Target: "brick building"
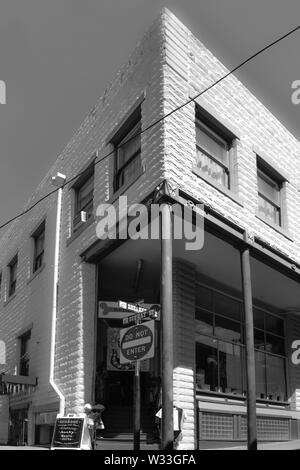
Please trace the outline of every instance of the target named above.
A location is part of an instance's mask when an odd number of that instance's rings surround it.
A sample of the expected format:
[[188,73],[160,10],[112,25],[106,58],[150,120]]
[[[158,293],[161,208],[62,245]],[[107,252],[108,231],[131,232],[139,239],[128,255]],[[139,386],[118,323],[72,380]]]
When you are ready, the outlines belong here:
[[[260,440],[288,440],[300,436],[300,368],[291,361],[294,341],[300,339],[300,192],[300,142],[232,75],[211,90],[136,137],[136,133],[184,103],[229,71],[169,10],[164,10],[103,94],[27,203],[28,207],[53,190],[53,177],[59,173],[73,180],[35,206],[28,214],[12,223],[0,241],[1,296],[0,313],[0,338],[5,344],[5,363],[0,365],[2,373],[0,404],[0,442],[49,443],[56,414],[63,407],[68,412],[81,412],[84,402],[100,401],[106,405],[106,433],[130,432],[132,403],[132,372],[122,369],[118,361],[118,339],[120,320],[103,312],[103,305],[123,299],[132,302],[143,299],[145,303],[159,303],[161,291],[160,240],[99,240],[96,233],[98,205],[102,203],[118,204],[118,196],[126,194],[129,203],[148,201],[162,182],[167,182],[170,200],[185,205],[187,201],[205,204],[204,245],[200,251],[185,251],[183,240],[173,240],[173,328],[174,336],[173,401],[187,412],[180,449],[195,449],[202,440],[245,440],[247,429],[244,301],[241,271],[241,253],[246,249],[250,251],[254,326],[257,432]],[[159,338],[161,323],[157,322],[156,357],[144,363],[141,374],[142,400],[142,426],[145,433],[151,429],[164,358]]]

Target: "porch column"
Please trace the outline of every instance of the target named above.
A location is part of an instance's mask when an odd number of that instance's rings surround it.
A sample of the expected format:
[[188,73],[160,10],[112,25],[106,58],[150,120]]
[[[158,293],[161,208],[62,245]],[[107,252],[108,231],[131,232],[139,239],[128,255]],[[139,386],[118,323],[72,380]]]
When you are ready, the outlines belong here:
[[249,247],[244,247],[241,252],[241,258],[242,278],[244,302],[245,322],[246,350],[246,363],[247,385],[247,420],[248,442],[248,450],[257,450],[256,412],[256,391],[255,368],[254,336],[254,332],[252,298],[251,275]]
[[162,325],[162,425],[161,448],[164,450],[169,449],[173,449],[173,441],[174,437],[173,430],[173,301],[172,286],[173,282],[172,275],[172,218],[170,205],[163,203],[161,206],[161,293]]

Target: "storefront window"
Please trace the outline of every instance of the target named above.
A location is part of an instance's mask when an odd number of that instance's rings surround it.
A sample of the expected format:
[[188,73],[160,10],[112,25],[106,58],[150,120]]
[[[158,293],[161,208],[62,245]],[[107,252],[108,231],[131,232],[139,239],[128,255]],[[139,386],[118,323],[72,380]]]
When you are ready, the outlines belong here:
[[[243,318],[243,306],[242,302],[203,286],[198,286],[196,298],[196,354],[197,390],[212,391],[229,394],[245,395],[246,391],[245,331],[245,326]],[[274,315],[259,308],[254,308],[254,337],[256,372],[256,383],[257,399],[284,401],[286,397],[284,330],[284,322],[278,315]]]
[[217,341],[212,338],[205,336],[198,335],[197,339],[196,350],[196,363],[197,367],[196,374],[197,387],[203,390],[218,391],[218,356]]

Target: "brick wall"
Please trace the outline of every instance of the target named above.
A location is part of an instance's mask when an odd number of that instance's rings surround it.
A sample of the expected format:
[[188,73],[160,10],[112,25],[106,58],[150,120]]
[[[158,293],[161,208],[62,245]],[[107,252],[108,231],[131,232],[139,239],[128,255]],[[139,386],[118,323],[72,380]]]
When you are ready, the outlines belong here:
[[180,259],[175,259],[173,265],[173,301],[174,323],[174,364],[174,404],[185,410],[187,417],[183,425],[183,437],[179,445],[179,449],[193,449],[195,445],[196,419],[195,400],[195,379],[194,375],[195,367],[195,267],[192,265]]
[[[57,194],[54,194],[39,204],[23,218],[12,223],[0,241],[0,268],[3,272],[3,284],[0,308],[0,338],[5,341],[7,349],[7,363],[0,368],[10,373],[17,373],[19,357],[17,335],[33,324],[30,351],[30,375],[39,376],[39,384],[31,405],[36,408],[58,400],[49,385],[49,361],[53,282],[53,266]],[[25,209],[53,190],[50,177],[58,172],[65,174],[68,181],[84,168],[97,151],[99,160],[111,151],[112,147],[107,140],[142,98],[142,129],[163,116],[163,72],[162,67],[164,55],[162,28],[162,19],[158,18],[140,42],[129,59],[117,74],[65,148],[27,203]],[[92,399],[94,356],[95,288],[96,282],[95,267],[82,262],[80,253],[96,240],[95,222],[76,238],[69,240],[72,233],[72,191],[70,186],[63,189],[57,327],[55,362],[55,379],[66,397],[67,412],[82,411],[83,403]],[[144,171],[141,177],[127,190],[128,202],[142,199],[163,178],[164,132],[164,122],[142,133],[142,163]],[[112,158],[107,158],[95,167],[94,208],[112,197]],[[46,241],[45,266],[38,276],[32,278],[31,269],[33,248],[31,234],[45,216],[46,218]],[[16,295],[6,303],[9,274],[7,265],[17,251],[19,259]]]

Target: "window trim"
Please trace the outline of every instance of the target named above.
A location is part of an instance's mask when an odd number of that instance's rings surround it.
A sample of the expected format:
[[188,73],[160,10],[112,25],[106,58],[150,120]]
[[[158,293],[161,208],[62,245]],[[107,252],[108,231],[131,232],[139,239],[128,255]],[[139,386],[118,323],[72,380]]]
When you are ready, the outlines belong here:
[[[17,282],[18,262],[18,252],[11,260],[8,264],[9,272],[8,294],[8,296],[9,300],[12,296],[13,297],[16,292],[17,286]],[[14,281],[12,283],[12,270],[14,266],[16,266],[15,277]],[[12,291],[12,284],[14,284],[14,288],[12,293]]]
[[[22,370],[22,359],[24,355],[22,356],[21,357],[22,351],[22,342],[25,338],[28,342],[31,340],[32,332],[32,328],[30,328],[18,335],[19,345],[19,357],[18,361],[19,363],[18,365],[19,375],[23,375],[21,374]],[[28,356],[29,356],[27,361],[28,365],[28,374],[24,376],[30,376],[29,369],[30,356],[27,350]]]
[[[76,233],[81,227],[89,225],[87,222],[91,219],[93,219],[94,202],[95,182],[95,164],[96,156],[94,156],[92,160],[85,168],[81,170],[81,174],[70,188],[73,190],[72,216],[72,234]],[[92,177],[93,179],[93,183],[92,198],[84,207],[79,210],[78,207],[78,193],[83,187]],[[86,222],[76,221],[76,217],[79,217],[81,212],[87,212],[88,216]],[[90,209],[86,211],[84,210],[90,203],[91,205]]]
[[214,161],[223,168],[227,170],[228,185],[225,186],[210,176],[201,171],[198,167],[196,163],[193,164],[192,169],[193,173],[223,193],[241,206],[243,207],[243,203],[238,196],[236,185],[236,176],[234,170],[234,166],[237,156],[237,141],[240,139],[228,129],[212,115],[201,106],[196,103],[195,116],[195,131],[198,126],[201,130],[201,127],[210,134],[213,138],[218,140],[222,143],[225,143],[227,147],[227,165],[226,165],[214,156],[205,151],[197,141],[197,135],[195,135],[196,143],[196,153],[198,148],[213,161]]
[[[277,404],[287,404],[288,402],[289,387],[288,378],[288,369],[287,365],[288,359],[288,353],[286,341],[286,319],[277,313],[270,310],[264,306],[257,305],[254,298],[253,307],[254,308],[264,313],[264,330],[256,328],[264,332],[264,343],[265,345],[267,332],[266,327],[266,319],[265,314],[267,314],[279,318],[283,323],[283,336],[268,332],[282,339],[284,344],[284,355],[271,352],[269,352],[265,349],[263,350],[256,348],[253,350],[263,353],[265,358],[267,355],[283,359],[284,365],[285,392],[286,400],[283,402],[266,398],[260,398],[256,397],[256,402],[270,403],[274,402]],[[220,341],[221,341],[244,348],[247,346],[242,342],[243,338],[243,334],[244,322],[242,316],[240,321],[232,319],[230,320],[240,324],[241,342],[235,342],[218,337],[215,333],[215,315],[223,316],[229,318],[221,314],[215,312],[214,299],[215,298],[211,297],[211,311],[195,303],[195,323],[197,320],[197,310],[203,310],[212,314],[213,316],[212,322],[213,334],[209,334],[204,332],[198,332],[195,324],[195,347],[197,343],[197,334]],[[243,307],[243,300],[239,297],[226,292],[217,287],[215,287],[206,282],[197,279],[195,285],[195,290],[199,286],[238,302],[240,305],[240,311]],[[206,394],[214,394],[238,398],[238,396],[243,397],[245,396],[232,393],[214,391],[207,391],[196,388],[196,393],[199,395]]]
[[[143,172],[141,155],[142,155],[141,129],[142,121],[141,105],[139,104],[118,130],[111,139],[110,142],[113,146],[114,152],[113,177],[113,195],[132,184],[135,180],[139,178]],[[133,141],[135,137],[139,137],[139,149],[134,152],[120,167],[119,162],[121,146],[125,144],[132,139]],[[119,178],[127,167],[137,158],[140,158],[140,162],[141,170],[130,180],[120,185]]]
[[[285,190],[286,185],[288,182],[285,176],[278,172],[278,170],[272,167],[269,162],[268,162],[258,154],[255,151],[256,157],[257,191],[257,205],[255,213],[256,217],[292,241],[294,240],[288,230],[286,201]],[[258,180],[259,172],[261,172],[265,178],[269,178],[271,181],[279,186],[279,198],[280,204],[278,205],[273,202],[259,192],[258,187]],[[280,224],[276,224],[276,223],[264,217],[258,210],[258,205],[259,201],[258,196],[259,196],[266,200],[275,207],[280,208]]]
[[[31,236],[33,238],[34,244],[33,260],[32,265],[32,274],[38,273],[37,272],[41,269],[44,264],[45,248],[46,223],[46,222],[45,218],[39,225],[38,227]],[[44,234],[44,239],[43,248],[41,252],[37,255],[37,241],[42,234]],[[37,261],[37,260],[41,258],[42,258],[42,260],[38,267],[36,267]]]

